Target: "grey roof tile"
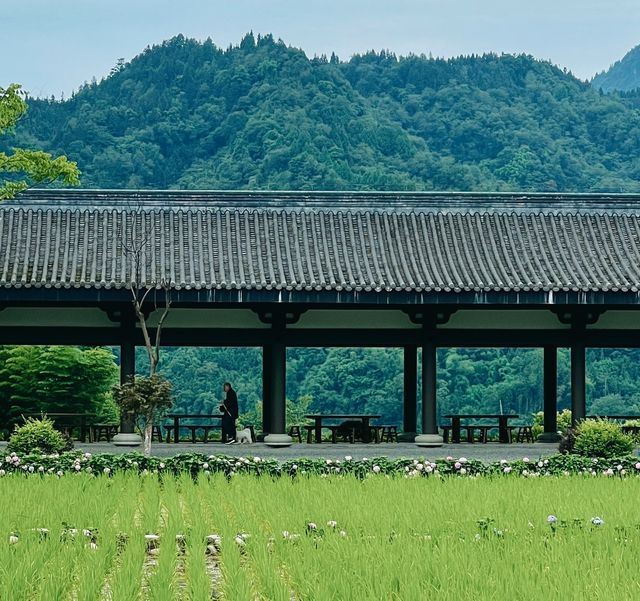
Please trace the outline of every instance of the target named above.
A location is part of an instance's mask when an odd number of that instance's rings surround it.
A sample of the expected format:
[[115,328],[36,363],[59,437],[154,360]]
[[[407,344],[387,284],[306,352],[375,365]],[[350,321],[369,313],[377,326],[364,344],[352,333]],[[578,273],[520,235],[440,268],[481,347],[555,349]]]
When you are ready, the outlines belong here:
[[640,198],[628,196],[501,195],[334,193],[138,192],[77,190],[71,191],[31,191],[0,207],[0,287],[121,288],[137,277],[122,240],[148,240],[141,262],[140,280],[145,286],[167,279],[178,289],[194,288],[377,291],[550,291],[637,291],[640,286]]

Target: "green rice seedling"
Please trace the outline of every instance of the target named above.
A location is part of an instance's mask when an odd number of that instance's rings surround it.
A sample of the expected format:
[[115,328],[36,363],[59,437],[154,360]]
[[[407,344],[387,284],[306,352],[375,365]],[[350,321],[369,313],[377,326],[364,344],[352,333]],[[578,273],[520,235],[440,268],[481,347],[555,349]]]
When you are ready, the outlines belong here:
[[145,541],[139,530],[133,532],[124,549],[120,557],[120,562],[117,569],[114,574],[110,584],[112,598],[124,601],[131,601],[138,600],[140,597],[143,575],[143,568],[146,550],[146,546]]
[[[70,600],[167,601],[175,599],[274,600],[424,599],[467,600],[509,598],[540,600],[640,598],[640,587],[634,575],[639,558],[640,518],[634,508],[640,492],[640,478],[615,478],[605,476],[444,478],[362,477],[346,476],[278,478],[240,474],[229,478],[217,474],[194,481],[190,476],[147,476],[118,472],[110,477],[9,475],[0,480],[0,502],[5,516],[0,527],[0,599],[34,601],[59,599]],[[151,532],[159,536],[159,547],[152,554],[144,537]],[[217,541],[207,553],[208,535]],[[176,544],[176,535],[184,536],[184,543]]]
[[102,598],[106,582],[116,556],[117,546],[116,533],[111,529],[107,529],[104,533],[97,548],[85,547],[84,557],[80,559],[75,596],[78,601],[92,601]]

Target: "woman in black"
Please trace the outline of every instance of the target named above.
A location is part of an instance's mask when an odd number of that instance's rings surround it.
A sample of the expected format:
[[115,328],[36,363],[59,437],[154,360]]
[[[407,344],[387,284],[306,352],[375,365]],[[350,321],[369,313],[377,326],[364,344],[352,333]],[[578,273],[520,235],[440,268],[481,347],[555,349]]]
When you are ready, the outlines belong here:
[[226,382],[223,387],[226,394],[224,404],[220,406],[220,410],[223,414],[222,421],[222,437],[224,443],[231,444],[236,442],[236,420],[238,417],[238,404],[237,395],[230,383]]

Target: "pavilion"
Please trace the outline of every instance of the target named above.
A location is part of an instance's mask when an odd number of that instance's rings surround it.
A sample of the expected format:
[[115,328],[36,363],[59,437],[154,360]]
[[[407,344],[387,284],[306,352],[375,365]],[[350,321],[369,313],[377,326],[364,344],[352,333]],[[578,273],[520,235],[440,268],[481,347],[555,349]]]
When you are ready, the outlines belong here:
[[[130,282],[158,289],[152,296],[164,293],[159,282],[170,282],[172,307],[162,335],[167,346],[260,346],[263,350],[264,428],[267,443],[278,447],[292,442],[285,432],[286,347],[295,346],[341,346],[400,347],[404,348],[404,431],[424,446],[441,444],[436,421],[436,348],[441,347],[542,347],[544,351],[544,440],[556,438],[557,347],[571,348],[571,403],[574,421],[585,417],[585,348],[590,347],[634,347],[640,340],[640,195],[434,193],[63,190],[30,190],[0,205],[0,344],[119,345],[123,380],[135,371],[135,347],[143,342],[132,308]],[[133,269],[122,246],[124,237],[148,240],[139,269]],[[422,428],[417,425],[417,347],[422,348]]]

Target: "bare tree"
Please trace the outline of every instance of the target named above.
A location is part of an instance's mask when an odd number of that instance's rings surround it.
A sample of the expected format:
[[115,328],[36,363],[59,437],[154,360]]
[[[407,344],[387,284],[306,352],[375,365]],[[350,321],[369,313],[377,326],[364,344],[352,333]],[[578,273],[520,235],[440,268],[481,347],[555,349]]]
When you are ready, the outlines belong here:
[[[172,302],[171,291],[171,280],[162,275],[158,279],[154,273],[147,279],[146,266],[151,264],[152,247],[156,232],[153,222],[153,216],[147,221],[148,214],[140,207],[132,213],[131,229],[127,228],[125,214],[118,237],[120,241],[126,268],[130,276],[129,286],[133,308],[141,329],[149,362],[149,378],[154,381],[160,360],[160,354],[162,330],[170,310]],[[150,455],[154,421],[160,411],[166,408],[166,404],[158,407],[147,407],[143,415],[144,421],[144,454]],[[150,328],[148,321],[151,311],[162,310],[159,319],[154,329]],[[152,403],[151,398],[147,402]]]

